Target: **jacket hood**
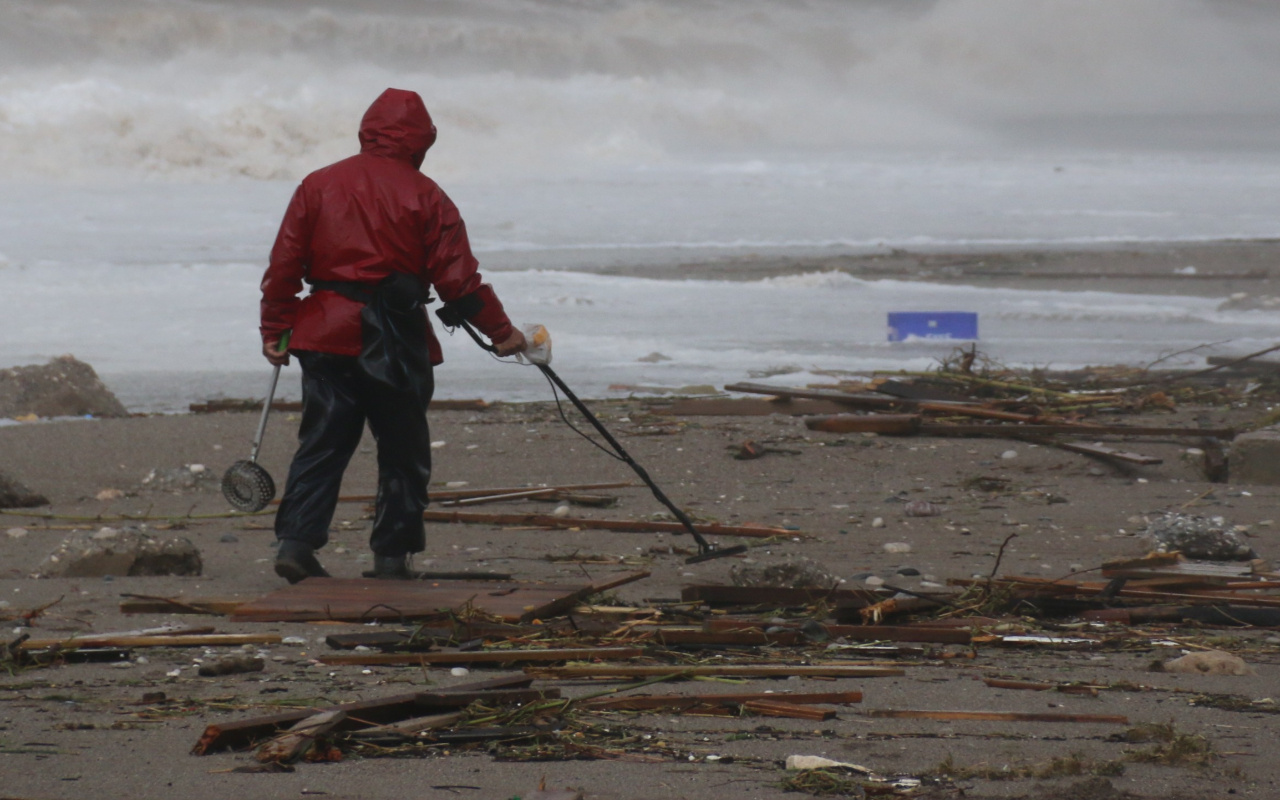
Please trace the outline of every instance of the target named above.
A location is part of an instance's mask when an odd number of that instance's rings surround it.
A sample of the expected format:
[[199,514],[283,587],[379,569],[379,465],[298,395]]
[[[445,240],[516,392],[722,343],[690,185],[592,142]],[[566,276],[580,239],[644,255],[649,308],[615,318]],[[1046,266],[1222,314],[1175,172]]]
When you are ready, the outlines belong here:
[[411,161],[416,168],[420,167],[427,151],[436,140],[437,131],[421,97],[415,92],[388,87],[372,104],[363,116],[359,132],[362,153]]

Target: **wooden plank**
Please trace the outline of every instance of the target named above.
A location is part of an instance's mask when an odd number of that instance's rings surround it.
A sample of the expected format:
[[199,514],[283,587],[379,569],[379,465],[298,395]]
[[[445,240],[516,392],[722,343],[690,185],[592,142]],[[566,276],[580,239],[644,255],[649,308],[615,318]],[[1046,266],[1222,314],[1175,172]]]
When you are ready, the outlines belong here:
[[859,691],[785,694],[779,693],[714,694],[706,695],[631,695],[623,697],[602,697],[576,702],[574,707],[595,710],[629,710],[638,711],[649,710],[678,711],[701,706],[734,706],[757,700],[775,700],[796,705],[827,704],[839,705],[861,703],[864,695]]
[[[969,644],[972,638],[971,631],[964,628],[946,627],[848,625],[822,625],[823,631],[831,638],[844,638],[862,641],[886,641],[949,644]],[[711,619],[705,625],[711,631],[725,632],[757,630],[763,627],[777,627],[766,621],[747,621],[728,619]],[[789,630],[800,631],[800,626],[786,625]]]
[[[805,421],[806,427],[812,430],[836,433],[872,432],[893,435],[981,437],[985,436],[1015,438],[1064,434],[1100,436],[1164,437],[1181,437],[1233,439],[1237,432],[1233,429],[1218,429],[1175,427],[1149,427],[1110,425],[1097,425],[1078,423],[974,424],[923,422],[915,414],[868,414],[862,415],[845,413],[827,416],[815,416]],[[946,411],[955,411],[953,407],[947,406]],[[1008,412],[989,412],[1003,414]]]
[[[549,514],[491,513],[428,510],[424,512],[424,520],[429,522],[475,524],[560,529],[572,528],[608,530],[616,532],[641,533],[664,532],[678,534],[687,533],[687,529],[680,523],[657,522],[641,520],[628,520],[558,517]],[[703,536],[721,535],[749,538],[804,537],[802,533],[786,529],[760,526],[733,526],[714,523],[710,524],[695,524],[694,528]]]
[[1163,459],[1139,453],[1118,450],[1096,443],[1071,442],[1056,440],[1042,440],[1042,444],[1056,447],[1067,451],[1140,465],[1157,465],[1163,463]]
[[1093,696],[1098,696],[1099,687],[1087,685],[1067,684],[1059,684],[1019,681],[990,678],[984,678],[984,683],[991,688],[1036,691],[1047,691],[1051,690],[1066,694]]
[[1237,432],[1233,429],[1223,429],[1105,425],[1078,423],[1036,424],[972,424],[950,423],[922,423],[918,433],[923,436],[949,436],[972,437],[990,436],[1014,438],[1063,434],[1089,436],[1174,437],[1210,437],[1226,439],[1233,439]]
[[235,608],[247,601],[247,598],[193,598],[152,596],[126,593],[120,596],[127,598],[118,606],[121,612],[127,614],[187,614],[228,615],[234,612]]
[[[299,709],[236,721],[212,724],[207,727],[191,752],[195,755],[205,755],[216,752],[243,749],[287,726],[292,725],[322,711],[342,711],[348,715],[344,730],[393,723],[420,715],[418,699],[422,693],[413,692],[320,708]],[[533,682],[527,675],[517,673],[483,681],[458,685],[441,691],[441,693],[464,693],[527,687]]]
[[1098,724],[1130,724],[1127,716],[1117,715],[1077,714],[1045,712],[948,711],[868,709],[858,713],[864,716],[879,718],[908,719],[924,719],[946,721],[991,721],[1089,723]]
[[283,587],[261,598],[240,605],[232,617],[233,621],[279,622],[329,620],[368,622],[381,620],[398,621],[447,618],[468,608],[512,622],[526,621],[556,614],[573,606],[590,587],[508,582],[457,582],[392,581],[369,579],[309,578],[297,584]]
[[905,400],[880,394],[866,393],[849,393],[831,390],[821,390],[774,386],[747,382],[741,382],[725,386],[726,391],[754,394],[760,394],[791,399],[823,400],[837,402],[848,407],[880,408],[914,407],[914,401]]
[[808,720],[813,721],[824,721],[836,717],[836,712],[828,709],[820,709],[809,706],[791,704],[782,702],[763,700],[754,700],[743,703],[742,708],[757,715]]
[[770,399],[742,398],[711,398],[707,399],[685,399],[677,401],[668,406],[651,408],[655,414],[667,416],[764,416],[775,415],[804,416],[837,414],[847,410],[848,405],[829,400],[818,400],[779,398]]
[[906,672],[898,667],[837,665],[828,666],[810,665],[768,665],[627,666],[623,665],[593,665],[555,668],[533,667],[524,668],[530,676],[564,679],[593,678],[609,678],[692,677],[706,676],[756,678],[818,677],[825,678],[863,678],[901,676]]
[[623,659],[634,658],[644,655],[644,649],[636,647],[600,647],[594,648],[534,649],[452,652],[400,653],[374,653],[347,655],[340,654],[323,656],[318,659],[321,663],[332,666],[343,665],[425,665],[474,663],[479,664],[501,664],[543,661],[567,661],[609,658]]
[[196,647],[219,646],[239,646],[247,644],[280,644],[282,636],[274,634],[209,634],[205,635],[143,636],[121,636],[87,639],[53,640],[53,644],[33,645],[32,642],[48,642],[52,640],[30,640],[23,644],[23,648],[58,646],[64,649],[73,649],[79,647]]

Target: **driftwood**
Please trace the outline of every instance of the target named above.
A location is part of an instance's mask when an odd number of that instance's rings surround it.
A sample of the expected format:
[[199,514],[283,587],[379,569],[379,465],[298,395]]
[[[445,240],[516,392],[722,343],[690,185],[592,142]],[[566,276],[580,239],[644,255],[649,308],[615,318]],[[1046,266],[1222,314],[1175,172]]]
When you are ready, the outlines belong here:
[[[613,520],[560,517],[538,514],[509,514],[433,511],[427,510],[424,514],[424,520],[430,522],[480,524],[531,527],[529,528],[576,528],[645,533],[664,532],[679,534],[688,532],[683,524],[676,522],[655,522],[639,520]],[[695,529],[704,536],[720,535],[750,538],[798,537],[805,535],[798,532],[780,528],[710,524],[696,524]]]

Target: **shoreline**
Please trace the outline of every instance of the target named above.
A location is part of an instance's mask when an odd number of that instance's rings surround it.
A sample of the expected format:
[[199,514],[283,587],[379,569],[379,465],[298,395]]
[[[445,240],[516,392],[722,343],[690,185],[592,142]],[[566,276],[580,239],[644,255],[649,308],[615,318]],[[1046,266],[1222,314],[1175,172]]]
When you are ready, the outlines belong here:
[[[831,252],[831,248],[762,248],[755,252],[734,252],[711,258],[689,258],[689,251],[675,248],[646,251],[607,249],[595,251],[546,251],[536,254],[488,254],[481,268],[497,272],[537,269],[662,280],[758,281],[765,278],[837,270],[867,280],[888,279],[1003,288],[1107,291],[1140,294],[1174,294],[1213,297],[1254,290],[1280,278],[1280,239],[1227,239],[1206,241],[1101,243],[1097,245],[999,246],[884,248],[869,252]],[[563,266],[540,263],[558,257]],[[643,251],[649,258],[636,258]]]

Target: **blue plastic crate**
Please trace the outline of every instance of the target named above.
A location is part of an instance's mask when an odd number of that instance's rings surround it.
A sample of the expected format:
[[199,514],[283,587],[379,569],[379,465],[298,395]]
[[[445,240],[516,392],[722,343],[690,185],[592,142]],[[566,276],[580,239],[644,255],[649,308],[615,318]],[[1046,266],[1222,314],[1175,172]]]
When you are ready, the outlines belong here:
[[893,342],[904,341],[910,337],[938,340],[962,340],[969,341],[978,339],[978,316],[976,312],[888,312],[888,341]]

